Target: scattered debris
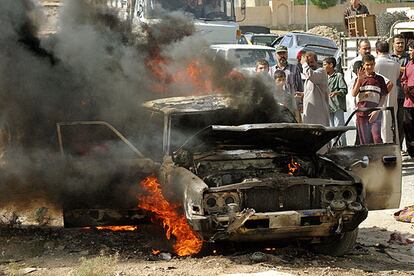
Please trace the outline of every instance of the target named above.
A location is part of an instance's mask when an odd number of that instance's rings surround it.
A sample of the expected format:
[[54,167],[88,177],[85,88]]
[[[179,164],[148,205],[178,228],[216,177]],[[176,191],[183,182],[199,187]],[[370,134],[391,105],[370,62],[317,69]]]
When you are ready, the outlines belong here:
[[37,268],[22,268],[24,269],[20,269],[18,272],[18,275],[24,275],[37,271]]
[[383,244],[379,243],[375,244],[374,246],[377,250],[378,252],[382,253],[386,253],[385,249],[388,248],[389,248],[389,247]]
[[267,254],[260,252],[255,252],[250,256],[250,260],[256,263],[263,262],[267,261],[269,258]]
[[153,250],[152,255],[147,259],[150,261],[159,261],[163,260],[166,261],[170,261],[172,259],[172,255],[169,253],[165,252],[161,252],[157,250]]
[[394,214],[394,218],[398,221],[412,223],[414,223],[414,205],[412,205],[410,206],[404,207],[403,209],[398,211],[395,213]]
[[391,244],[394,244],[405,245],[414,243],[414,238],[409,235],[402,235],[402,234],[398,232],[395,232],[390,234],[390,238],[387,242]]
[[294,274],[283,272],[278,271],[274,270],[269,270],[269,271],[253,273],[244,273],[226,274],[219,274],[222,276],[293,276]]
[[158,258],[161,260],[170,261],[172,259],[172,255],[169,253],[163,253],[165,252],[158,254]]

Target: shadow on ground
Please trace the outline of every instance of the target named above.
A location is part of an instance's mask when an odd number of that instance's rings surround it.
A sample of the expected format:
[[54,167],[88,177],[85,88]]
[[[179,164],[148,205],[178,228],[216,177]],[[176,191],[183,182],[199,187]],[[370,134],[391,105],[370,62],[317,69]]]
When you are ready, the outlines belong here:
[[402,166],[402,174],[403,176],[407,176],[414,175],[414,161],[412,158],[411,160],[403,161]]

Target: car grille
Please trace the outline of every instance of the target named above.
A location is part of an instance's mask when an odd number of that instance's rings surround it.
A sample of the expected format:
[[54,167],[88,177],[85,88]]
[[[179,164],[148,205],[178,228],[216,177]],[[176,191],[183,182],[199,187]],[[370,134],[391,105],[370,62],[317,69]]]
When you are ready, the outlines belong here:
[[320,193],[314,186],[306,185],[297,185],[283,190],[265,188],[261,187],[260,189],[254,188],[248,190],[244,192],[244,208],[252,208],[257,212],[269,212],[293,210],[300,210],[320,208]]

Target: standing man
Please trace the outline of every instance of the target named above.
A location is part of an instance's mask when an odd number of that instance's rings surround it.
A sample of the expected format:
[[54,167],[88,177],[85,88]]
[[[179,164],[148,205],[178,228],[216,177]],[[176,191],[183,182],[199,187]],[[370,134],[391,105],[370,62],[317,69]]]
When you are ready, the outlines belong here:
[[399,78],[396,83],[397,88],[397,100],[398,106],[397,117],[397,121],[399,137],[400,147],[402,151],[402,144],[405,136],[404,131],[403,125],[404,115],[404,107],[403,109],[404,102],[404,98],[405,98],[403,89],[401,83],[401,78],[406,66],[410,59],[408,55],[405,50],[405,40],[403,35],[399,34],[393,36],[393,53],[389,56],[400,64],[400,71],[401,73]]
[[404,127],[405,137],[407,145],[407,151],[411,158],[414,158],[414,42],[412,41],[408,44],[410,60],[406,66],[402,79],[402,83],[405,95],[404,106],[404,120],[403,125]]
[[281,70],[285,71],[287,83],[291,86],[291,91],[299,92],[303,92],[303,85],[301,77],[301,71],[297,65],[289,64],[287,60],[288,58],[288,52],[287,47],[280,45],[276,47],[276,61],[277,61],[276,65],[271,67],[269,71],[271,77],[273,77],[276,70]]
[[[328,86],[330,91],[329,96],[330,126],[345,126],[344,113],[346,110],[346,102],[347,86],[344,79],[342,74],[335,71],[336,65],[336,61],[334,57],[329,57],[324,59],[323,66],[328,76]],[[346,136],[342,135],[340,139],[340,143],[342,146],[346,146]]]
[[[389,53],[389,45],[387,41],[377,41],[376,46],[376,50],[377,56],[375,64],[375,72],[383,76],[389,80],[387,87],[391,88],[386,96],[384,107],[394,107],[394,118],[397,123],[396,114],[398,110],[397,95],[396,83],[400,75],[400,64],[390,58]],[[399,141],[394,141],[393,137],[392,126],[392,121],[391,112],[386,111],[383,117],[381,130],[383,142],[386,143],[399,143]]]
[[[360,108],[379,107],[383,106],[388,90],[384,78],[376,74],[374,70],[375,68],[375,57],[369,54],[363,57],[363,67],[358,70],[356,81],[352,91],[352,96],[357,97],[357,107]],[[360,144],[371,144],[373,143],[378,144],[382,143],[381,132],[381,119],[382,117],[380,111],[377,110],[369,112],[357,112],[356,124],[358,136],[360,140]]]
[[[301,74],[301,70],[299,66],[288,63],[288,50],[286,46],[280,45],[276,47],[276,65],[271,67],[269,71],[270,76],[273,78],[276,70],[281,70],[285,72],[287,85],[291,87],[288,89],[294,93],[298,92],[302,92],[304,91],[302,78]],[[295,97],[295,100],[297,100],[297,107],[300,112],[302,110],[302,106],[301,97]],[[300,124],[301,120],[301,116],[298,117]]]
[[329,126],[329,99],[328,76],[326,72],[323,68],[318,68],[317,61],[317,55],[313,52],[306,52],[302,57],[301,62],[303,70],[303,74],[305,79],[303,97],[303,123],[320,124],[325,126]]
[[369,14],[368,8],[358,0],[350,0],[350,6],[345,9],[344,13],[344,17],[345,29],[348,30],[348,17],[351,16],[366,14]]

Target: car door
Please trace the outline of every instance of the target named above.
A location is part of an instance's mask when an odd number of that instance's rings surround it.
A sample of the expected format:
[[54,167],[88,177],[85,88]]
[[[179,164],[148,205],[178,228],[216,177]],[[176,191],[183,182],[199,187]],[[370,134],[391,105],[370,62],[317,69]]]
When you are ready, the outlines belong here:
[[[353,175],[359,177],[363,185],[364,192],[368,209],[373,210],[399,208],[401,196],[402,170],[402,160],[400,150],[398,143],[398,135],[395,129],[395,116],[392,107],[378,108],[368,109],[367,112],[374,110],[381,110],[382,115],[389,114],[392,119],[392,123],[393,141],[390,143],[359,145],[354,142],[357,136],[347,135],[347,146],[333,146],[326,155],[330,159],[347,170]],[[352,120],[356,111],[354,111],[346,122],[347,126]]]
[[[140,151],[124,136],[114,127],[105,121],[76,121],[57,123],[57,138],[61,156],[62,168],[63,178],[67,180],[65,184],[68,188],[64,195],[62,203],[65,227],[103,225],[113,223],[117,223],[122,220],[128,220],[136,210],[137,202],[136,196],[138,187],[137,183],[147,176],[154,174],[160,165],[147,157]],[[106,215],[91,216],[89,210],[93,210]],[[108,213],[99,210],[111,210]]]

